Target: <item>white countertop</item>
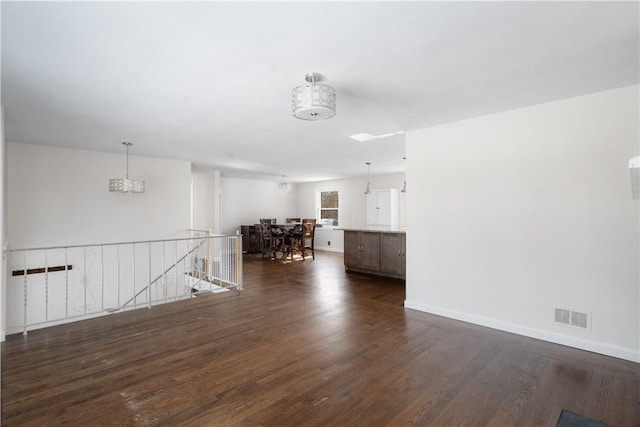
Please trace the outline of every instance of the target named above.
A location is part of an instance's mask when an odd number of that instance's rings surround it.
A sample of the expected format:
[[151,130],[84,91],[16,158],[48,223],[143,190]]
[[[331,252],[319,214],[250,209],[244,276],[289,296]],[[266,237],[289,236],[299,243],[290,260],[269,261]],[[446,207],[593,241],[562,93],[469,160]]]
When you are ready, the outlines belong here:
[[391,233],[406,233],[407,229],[406,227],[401,227],[379,226],[364,226],[362,227],[339,228],[342,230],[349,231],[376,231],[386,233],[384,232]]

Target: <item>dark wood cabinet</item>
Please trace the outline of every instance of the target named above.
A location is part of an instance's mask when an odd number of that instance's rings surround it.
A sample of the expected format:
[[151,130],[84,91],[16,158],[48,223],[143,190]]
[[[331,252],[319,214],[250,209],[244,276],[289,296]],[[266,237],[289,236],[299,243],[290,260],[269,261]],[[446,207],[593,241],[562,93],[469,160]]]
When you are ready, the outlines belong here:
[[381,249],[380,256],[380,268],[381,272],[393,275],[405,276],[406,266],[406,235],[403,233],[381,233],[380,242]]
[[346,271],[354,271],[405,279],[405,233],[356,230],[344,230],[344,263]]
[[360,260],[361,256],[360,251],[360,247],[359,232],[355,231],[344,231],[344,264],[347,271],[351,265],[351,267],[360,265]]
[[243,253],[252,253],[261,252],[261,235],[259,227],[252,225],[241,225],[242,242],[243,248]]
[[345,266],[349,269],[363,269],[377,271],[380,269],[380,244],[378,232],[356,231],[344,231],[344,242]]

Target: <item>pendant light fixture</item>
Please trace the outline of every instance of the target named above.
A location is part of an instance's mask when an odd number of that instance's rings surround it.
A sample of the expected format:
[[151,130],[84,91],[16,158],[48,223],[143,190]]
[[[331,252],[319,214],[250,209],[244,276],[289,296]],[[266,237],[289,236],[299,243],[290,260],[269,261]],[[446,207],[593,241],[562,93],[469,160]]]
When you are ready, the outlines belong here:
[[121,143],[126,146],[126,174],[124,179],[120,178],[118,179],[109,179],[109,192],[134,193],[145,193],[145,183],[143,180],[139,180],[129,179],[128,169],[129,167],[129,147],[133,145],[132,143],[128,142]]
[[364,193],[365,195],[369,195],[373,194],[373,192],[371,188],[370,179],[370,168],[371,162],[366,162],[368,170],[367,176],[368,178],[368,180],[365,192]]
[[314,121],[328,119],[335,115],[336,105],[336,92],[334,88],[325,84],[316,83],[322,80],[322,76],[317,73],[310,73],[305,76],[306,84],[295,87],[292,92],[292,115],[298,119]]
[[[401,190],[401,193],[406,193],[406,165],[405,168],[405,176],[403,186]],[[403,160],[406,160],[406,157],[403,157]]]

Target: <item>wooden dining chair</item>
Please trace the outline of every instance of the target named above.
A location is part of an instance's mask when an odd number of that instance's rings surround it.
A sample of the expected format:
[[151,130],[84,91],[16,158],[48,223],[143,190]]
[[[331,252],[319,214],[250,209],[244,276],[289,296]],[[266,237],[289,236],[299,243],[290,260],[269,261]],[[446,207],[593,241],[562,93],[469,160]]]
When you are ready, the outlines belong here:
[[282,259],[286,258],[289,252],[290,248],[288,240],[288,235],[284,229],[277,225],[271,224],[271,249],[273,254],[272,258]]
[[303,254],[302,247],[302,225],[297,221],[293,228],[289,230],[288,234],[288,238],[290,243],[290,248],[291,260],[294,256],[294,252],[299,252]]
[[301,219],[302,218],[286,218],[286,223],[300,223]]
[[310,249],[312,254],[312,259],[315,259],[314,248],[314,239],[316,224],[316,219],[308,219],[304,218],[306,219],[302,219],[302,232],[301,247],[303,259],[305,258],[305,249]]

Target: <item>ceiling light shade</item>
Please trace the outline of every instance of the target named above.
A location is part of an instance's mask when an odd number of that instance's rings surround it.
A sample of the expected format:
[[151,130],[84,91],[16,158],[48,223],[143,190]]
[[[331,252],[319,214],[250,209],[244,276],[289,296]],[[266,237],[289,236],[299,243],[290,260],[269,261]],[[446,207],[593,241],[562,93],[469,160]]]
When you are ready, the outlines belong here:
[[145,193],[145,183],[143,180],[139,180],[129,179],[128,171],[129,159],[129,147],[133,145],[132,143],[128,142],[121,143],[126,146],[126,173],[125,178],[111,179],[109,181],[109,192],[134,193]]
[[122,179],[109,179],[109,191],[113,192],[130,193],[145,193],[145,185],[144,181],[138,180],[134,180],[126,178]]
[[278,186],[279,190],[284,193],[288,193],[290,190],[291,189],[290,184],[289,184],[285,182],[282,182],[278,184]]
[[365,192],[364,193],[365,195],[369,195],[373,194],[373,193],[370,182],[370,162],[366,162],[368,170],[368,175],[367,173],[368,179],[368,180]]
[[292,112],[293,116],[299,119],[311,121],[329,119],[335,115],[336,107],[336,92],[334,88],[325,84],[316,83],[321,80],[321,75],[316,73],[310,73],[305,76],[306,84],[295,87],[292,92]]
[[364,193],[365,195],[369,195],[373,194],[373,193],[370,182],[368,182],[366,188],[365,192]]
[[291,185],[285,181],[284,180],[286,177],[286,175],[282,175],[283,181],[278,184],[278,190],[284,193],[288,193],[291,189]]

